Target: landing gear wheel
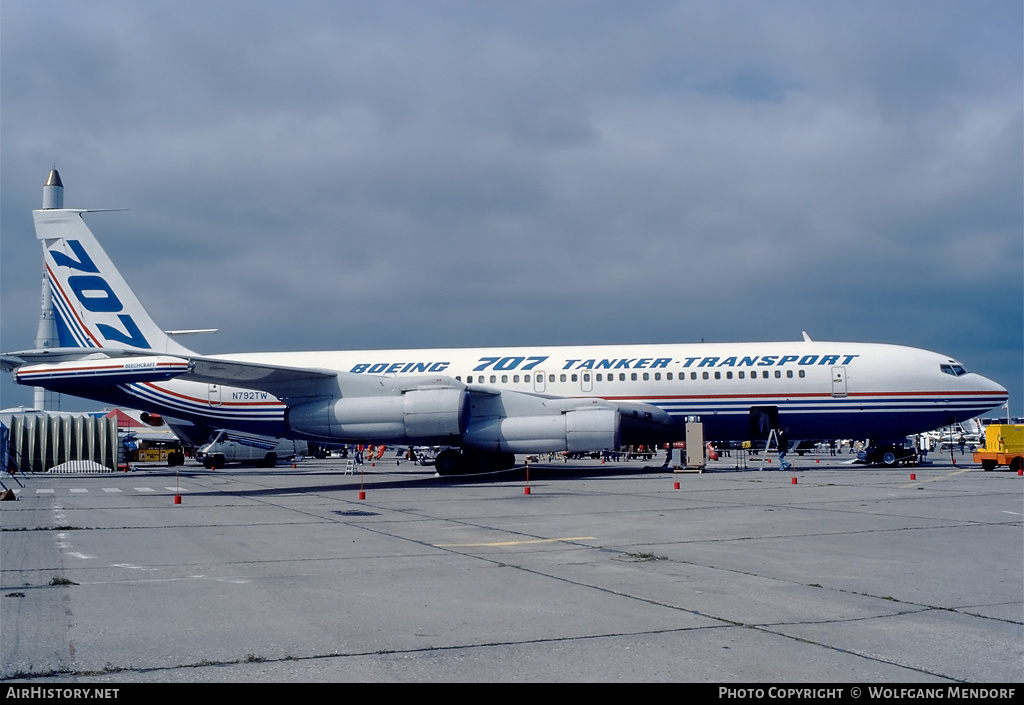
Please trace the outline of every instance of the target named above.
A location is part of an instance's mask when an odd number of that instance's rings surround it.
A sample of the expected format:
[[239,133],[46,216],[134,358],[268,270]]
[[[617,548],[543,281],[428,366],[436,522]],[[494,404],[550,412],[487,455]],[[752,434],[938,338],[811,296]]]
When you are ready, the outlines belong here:
[[459,451],[452,449],[446,449],[438,454],[435,460],[434,466],[438,475],[445,476],[461,474],[463,463],[463,458]]

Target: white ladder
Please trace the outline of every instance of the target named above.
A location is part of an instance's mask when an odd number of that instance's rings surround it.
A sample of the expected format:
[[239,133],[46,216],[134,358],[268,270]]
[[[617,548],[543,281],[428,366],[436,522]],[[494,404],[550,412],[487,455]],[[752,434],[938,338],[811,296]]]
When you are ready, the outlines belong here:
[[775,449],[777,452],[779,447],[778,440],[778,436],[776,431],[773,427],[770,432],[764,448],[764,453],[761,459],[761,464],[759,470],[763,471],[769,455],[772,450],[771,446],[774,439],[775,444]]

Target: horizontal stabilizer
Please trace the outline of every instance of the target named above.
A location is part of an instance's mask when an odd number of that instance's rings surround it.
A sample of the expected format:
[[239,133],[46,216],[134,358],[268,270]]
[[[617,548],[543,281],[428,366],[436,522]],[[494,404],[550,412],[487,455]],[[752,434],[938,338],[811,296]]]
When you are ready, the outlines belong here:
[[19,384],[46,387],[57,385],[64,387],[73,386],[115,385],[168,380],[189,372],[189,360],[166,356],[147,356],[115,359],[104,357],[97,359],[85,359],[21,366],[16,370],[15,379]]
[[77,347],[56,347],[58,348],[35,349],[5,353],[0,356],[0,369],[7,371],[15,370],[24,366],[48,363],[55,363],[73,360],[85,360],[108,359],[129,356],[138,356],[140,352],[133,350],[123,350],[115,348],[105,348],[101,350]]

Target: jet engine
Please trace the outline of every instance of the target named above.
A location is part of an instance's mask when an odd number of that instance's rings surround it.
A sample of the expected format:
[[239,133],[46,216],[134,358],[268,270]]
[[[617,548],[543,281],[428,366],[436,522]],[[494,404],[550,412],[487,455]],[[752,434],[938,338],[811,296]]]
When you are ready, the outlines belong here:
[[582,408],[568,410],[554,415],[520,416],[490,418],[471,423],[463,439],[464,446],[484,450],[507,453],[570,452],[583,452],[619,448],[619,412],[613,408]]
[[287,410],[285,420],[291,432],[307,437],[340,441],[363,442],[441,443],[446,441],[456,444],[466,428],[469,410],[468,393],[463,389],[436,389],[412,390],[393,396],[370,396],[321,399],[292,406]]

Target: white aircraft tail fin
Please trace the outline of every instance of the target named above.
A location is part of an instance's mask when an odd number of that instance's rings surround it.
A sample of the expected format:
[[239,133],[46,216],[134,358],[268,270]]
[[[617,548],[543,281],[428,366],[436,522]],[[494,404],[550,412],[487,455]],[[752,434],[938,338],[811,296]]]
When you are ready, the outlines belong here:
[[37,238],[43,242],[45,272],[50,284],[55,322],[61,347],[115,348],[176,354],[190,354],[189,350],[175,341],[157,326],[87,226],[81,215],[88,210],[58,209],[33,210]]

